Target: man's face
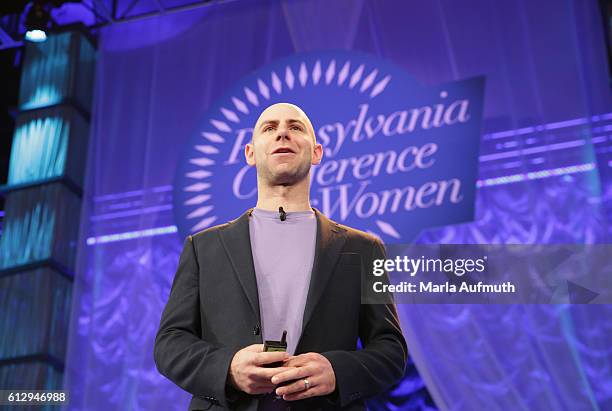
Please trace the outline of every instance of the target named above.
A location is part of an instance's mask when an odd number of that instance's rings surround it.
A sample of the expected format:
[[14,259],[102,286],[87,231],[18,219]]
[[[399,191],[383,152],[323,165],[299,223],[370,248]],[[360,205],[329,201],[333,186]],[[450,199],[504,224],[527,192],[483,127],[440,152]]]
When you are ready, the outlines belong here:
[[253,139],[245,148],[245,155],[248,164],[257,168],[258,177],[272,185],[292,185],[303,180],[308,175],[311,165],[320,164],[322,156],[322,148],[320,144],[316,144],[311,124],[302,110],[295,106],[288,104],[280,103],[268,107],[260,116],[253,131]]

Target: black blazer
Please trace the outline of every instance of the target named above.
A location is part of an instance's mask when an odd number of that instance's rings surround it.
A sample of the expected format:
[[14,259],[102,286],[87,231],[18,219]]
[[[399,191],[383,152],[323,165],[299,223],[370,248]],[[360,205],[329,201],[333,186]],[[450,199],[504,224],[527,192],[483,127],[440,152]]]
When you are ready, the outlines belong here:
[[[262,342],[257,286],[249,235],[249,216],[252,210],[248,210],[241,217],[228,223],[207,229],[186,239],[167,305],[163,312],[154,347],[154,359],[159,372],[193,395],[189,410],[218,410],[226,408],[241,410],[257,410],[258,397],[239,392],[226,385],[229,366],[235,353],[245,346]],[[384,392],[402,378],[407,358],[407,349],[392,299],[386,304],[361,304],[361,278],[368,273],[371,278],[372,260],[386,257],[382,243],[373,236],[331,221],[315,209],[317,224],[316,249],[303,320],[303,330],[295,353],[319,352],[329,360],[335,372],[337,389],[332,395],[288,403],[292,410],[364,409],[364,398]],[[356,349],[359,337],[363,347],[360,351]]]

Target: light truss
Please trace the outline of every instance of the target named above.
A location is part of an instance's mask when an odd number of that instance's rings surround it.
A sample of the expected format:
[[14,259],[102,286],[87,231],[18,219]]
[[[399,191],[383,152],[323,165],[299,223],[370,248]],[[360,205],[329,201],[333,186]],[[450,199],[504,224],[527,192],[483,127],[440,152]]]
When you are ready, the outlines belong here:
[[[227,3],[239,0],[83,0],[77,4],[82,8],[81,13],[89,14],[93,22],[84,26],[93,31],[101,27],[160,16],[190,10],[221,3]],[[0,50],[10,48],[23,46],[24,42],[16,30],[11,30],[2,22],[6,20],[6,17],[0,21]]]

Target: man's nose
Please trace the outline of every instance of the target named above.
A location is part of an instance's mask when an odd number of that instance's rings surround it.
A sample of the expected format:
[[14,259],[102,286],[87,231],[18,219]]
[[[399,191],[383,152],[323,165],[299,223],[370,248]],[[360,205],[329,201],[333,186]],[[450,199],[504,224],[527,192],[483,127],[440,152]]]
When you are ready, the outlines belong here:
[[290,140],[290,137],[287,128],[283,127],[279,127],[277,132],[277,136],[276,141],[285,140]]

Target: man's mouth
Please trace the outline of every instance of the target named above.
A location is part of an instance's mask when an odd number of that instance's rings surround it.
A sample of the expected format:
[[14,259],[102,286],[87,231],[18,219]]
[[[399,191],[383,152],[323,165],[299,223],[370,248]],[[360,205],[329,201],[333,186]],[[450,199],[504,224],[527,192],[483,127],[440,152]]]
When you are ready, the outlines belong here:
[[278,155],[287,154],[295,154],[295,151],[292,149],[288,147],[279,147],[272,152],[273,155],[278,154]]

